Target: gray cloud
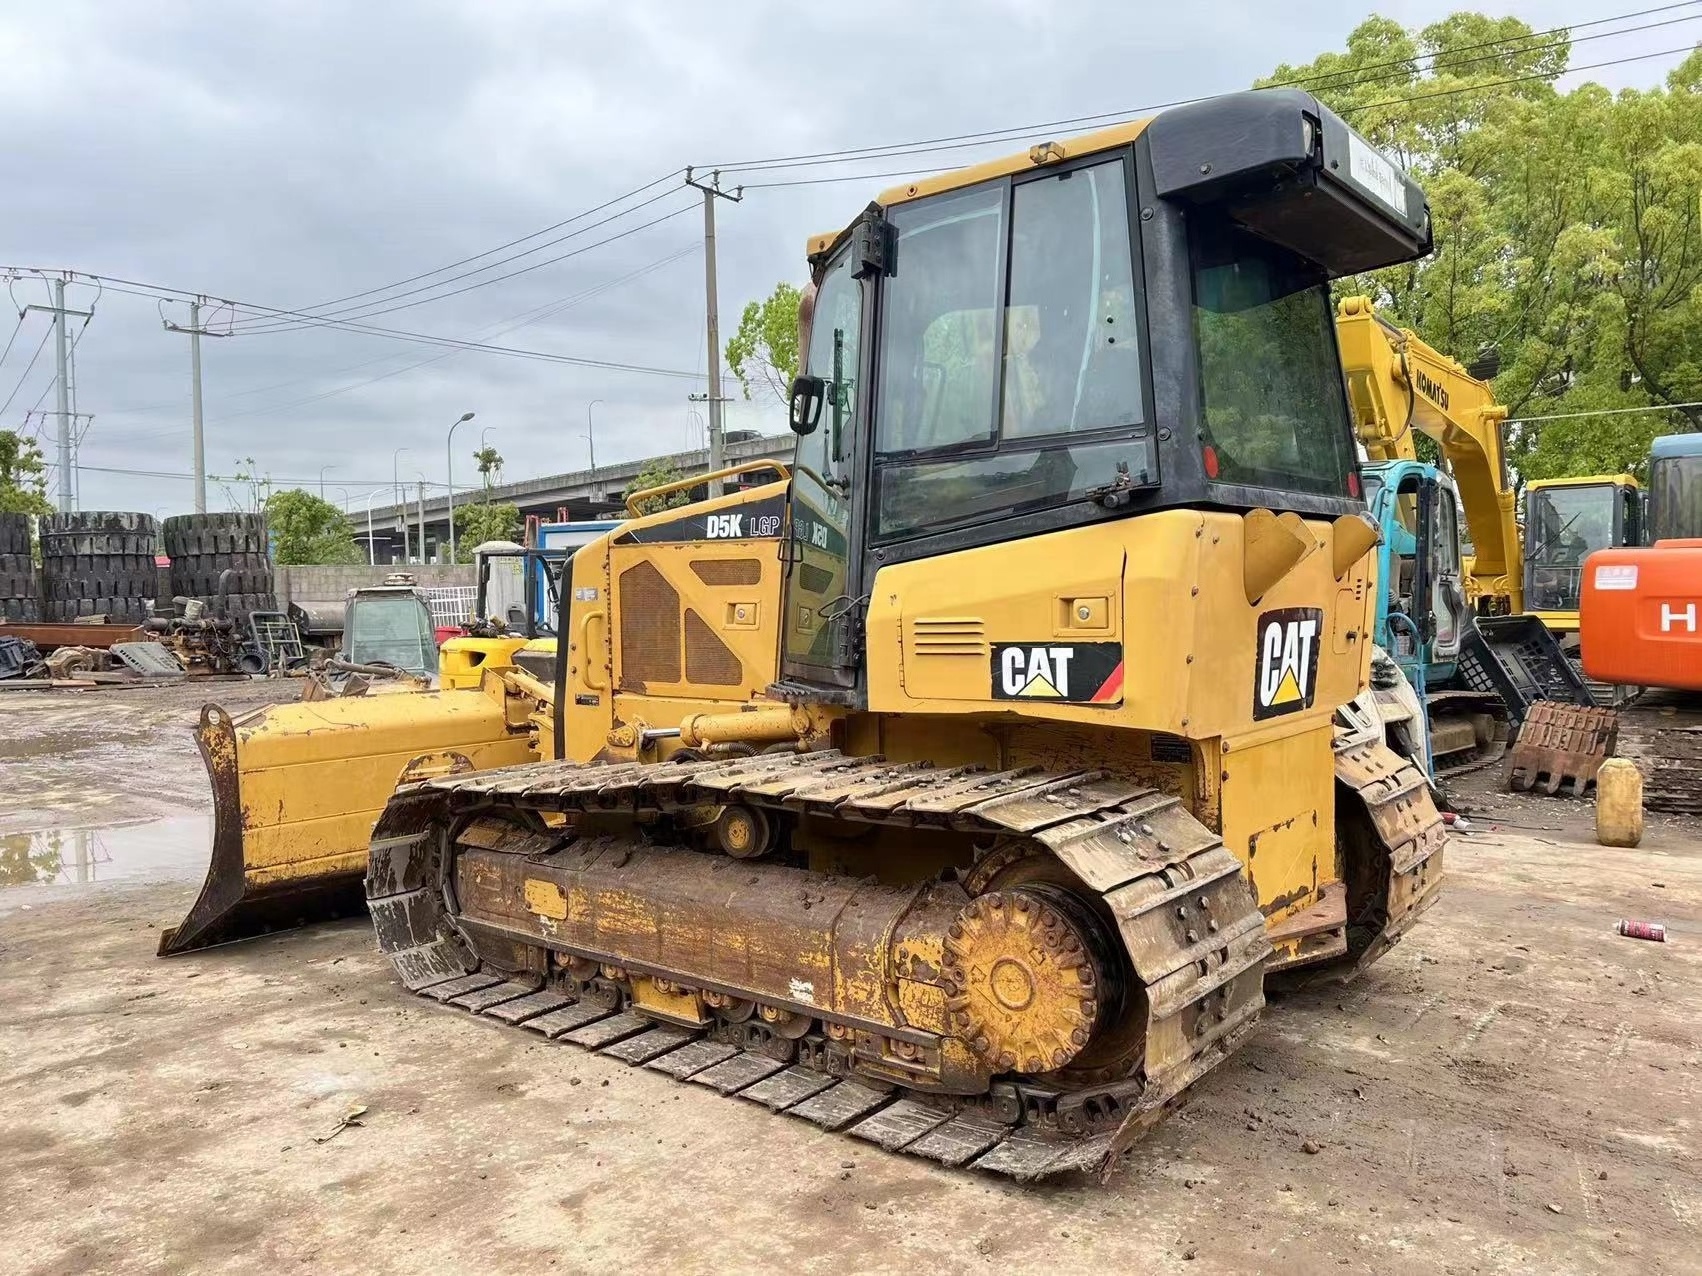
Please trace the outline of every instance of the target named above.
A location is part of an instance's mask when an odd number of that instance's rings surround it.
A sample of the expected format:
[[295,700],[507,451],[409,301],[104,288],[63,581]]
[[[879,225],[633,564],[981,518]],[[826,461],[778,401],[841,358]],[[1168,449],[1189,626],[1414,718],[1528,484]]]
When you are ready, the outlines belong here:
[[[0,14],[0,156],[8,181],[0,260],[71,267],[285,307],[310,306],[415,274],[529,233],[681,166],[900,141],[1105,111],[1242,86],[1275,65],[1339,46],[1357,18],[1319,0],[1261,4],[875,3],[857,6],[387,2],[242,5],[55,2]],[[357,497],[391,476],[393,448],[404,447],[403,476],[442,481],[447,424],[472,409],[516,477],[583,465],[586,403],[596,398],[599,461],[682,447],[692,438],[684,381],[463,353],[311,328],[204,342],[209,469],[227,473],[247,455],[277,479],[315,478],[324,464],[329,494]],[[104,473],[94,468],[188,472],[188,343],[163,331],[153,301],[107,292],[76,353],[80,409],[96,414],[83,448],[83,504],[171,513],[191,508],[187,481]],[[696,252],[492,341],[575,356],[695,371],[703,369],[702,255]],[[846,222],[887,179],[760,190],[720,210],[723,331],[779,278],[800,279],[804,238]],[[696,210],[554,266],[371,322],[475,339],[513,318],[599,287],[698,243]],[[1584,62],[1681,44],[1685,27],[1592,44]],[[1589,0],[1511,5],[1537,27],[1604,16]],[[32,315],[0,370],[0,399],[16,385],[44,324]],[[46,351],[3,422],[14,427],[53,377]],[[1609,84],[1654,84],[1674,58],[1594,73]],[[627,220],[538,255],[550,256],[691,201],[686,190]],[[777,408],[737,404],[728,425],[776,429]],[[1452,6],[1409,0],[1387,10],[1409,24],[1433,20]],[[868,165],[862,171],[960,163],[962,152]],[[468,479],[475,429],[457,434],[458,473]],[[18,301],[43,301],[40,283],[19,283]],[[765,179],[822,175],[795,169]]]

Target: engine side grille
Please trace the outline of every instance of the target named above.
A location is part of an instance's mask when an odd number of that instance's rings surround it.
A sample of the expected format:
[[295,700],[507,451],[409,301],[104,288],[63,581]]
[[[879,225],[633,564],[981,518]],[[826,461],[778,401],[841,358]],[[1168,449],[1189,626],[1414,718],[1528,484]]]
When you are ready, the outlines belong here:
[[678,593],[650,561],[642,561],[622,572],[619,578],[621,689],[641,692],[651,683],[679,683],[681,676],[681,607]]
[[713,586],[750,586],[759,584],[761,579],[761,564],[759,560],[752,558],[722,560],[712,559],[691,560],[690,565],[691,569],[703,583]]
[[726,646],[695,610],[687,609],[685,613],[686,663],[686,681],[695,686],[737,686],[743,681],[742,665],[736,654]]

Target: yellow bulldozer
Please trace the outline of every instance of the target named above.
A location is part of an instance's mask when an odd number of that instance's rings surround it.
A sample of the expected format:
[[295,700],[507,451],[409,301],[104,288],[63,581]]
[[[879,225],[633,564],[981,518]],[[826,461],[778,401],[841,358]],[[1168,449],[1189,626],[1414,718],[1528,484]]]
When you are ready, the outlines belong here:
[[574,554],[562,576],[556,658],[547,673],[488,652],[476,688],[269,708],[235,721],[209,706],[199,732],[217,800],[213,864],[202,898],[161,952],[197,947],[309,912],[362,881],[379,942],[409,991],[925,1158],[1026,1178],[1104,1168],[1250,1034],[1277,971],[1360,967],[1382,953],[1438,894],[1445,832],[1422,777],[1351,704],[1367,687],[1376,531],[1364,515],[1328,281],[1427,254],[1430,216],[1418,186],[1308,94],[1264,90],[1215,99],[888,190],[841,231],[810,240],[800,373],[788,404],[798,452],[768,483],[723,493],[718,473],[698,503],[632,519]]

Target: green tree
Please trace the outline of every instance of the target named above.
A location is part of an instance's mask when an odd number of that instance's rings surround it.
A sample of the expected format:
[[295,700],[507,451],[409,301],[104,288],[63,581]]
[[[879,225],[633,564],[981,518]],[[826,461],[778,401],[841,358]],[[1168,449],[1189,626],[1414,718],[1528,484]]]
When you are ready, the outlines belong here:
[[[675,465],[665,458],[651,458],[642,465],[629,491],[634,492],[678,482],[687,476]],[[650,514],[692,503],[693,498],[689,488],[667,494],[653,497],[638,503],[639,514]]]
[[798,320],[802,291],[791,283],[779,282],[766,300],[747,302],[736,333],[727,342],[725,356],[729,367],[740,383],[745,399],[752,399],[754,389],[783,403],[789,399],[791,381],[798,373],[799,361]]
[[264,507],[268,527],[274,539],[276,561],[281,564],[352,564],[364,561],[364,555],[356,543],[350,521],[336,506],[307,491],[297,488],[273,492],[265,498]]
[[41,516],[53,513],[53,507],[46,497],[45,463],[36,442],[10,430],[0,430],[0,513],[21,513]]
[[474,456],[482,481],[482,486],[487,490],[500,479],[504,459],[493,446],[486,445],[475,451]]
[[[1466,363],[1491,350],[1500,361],[1495,390],[1514,418],[1690,402],[1702,397],[1702,226],[1698,226],[1702,139],[1702,51],[1672,72],[1664,89],[1613,93],[1591,82],[1561,94],[1552,85],[1571,60],[1569,39],[1537,35],[1520,20],[1462,11],[1414,32],[1375,16],[1352,31],[1345,51],[1326,53],[1304,66],[1280,66],[1265,83],[1304,84],[1413,173],[1430,199],[1437,252],[1430,258],[1338,283],[1338,296],[1363,291],[1391,319]],[[1684,426],[1702,427],[1702,410],[1673,410],[1511,426],[1508,451],[1521,473],[1532,477],[1630,469],[1639,463],[1653,434]]]
[[522,519],[517,506],[510,504],[477,503],[458,507],[455,512],[456,540],[456,562],[471,562],[477,545],[496,540],[515,541],[521,533]]

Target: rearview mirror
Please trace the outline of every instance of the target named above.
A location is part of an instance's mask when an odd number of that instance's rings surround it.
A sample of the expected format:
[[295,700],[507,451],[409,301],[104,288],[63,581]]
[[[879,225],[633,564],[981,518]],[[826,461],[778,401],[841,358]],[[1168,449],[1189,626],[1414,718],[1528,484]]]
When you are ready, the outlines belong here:
[[820,377],[802,374],[795,377],[791,385],[789,408],[789,421],[791,430],[802,437],[812,434],[818,426],[826,393],[825,381]]

